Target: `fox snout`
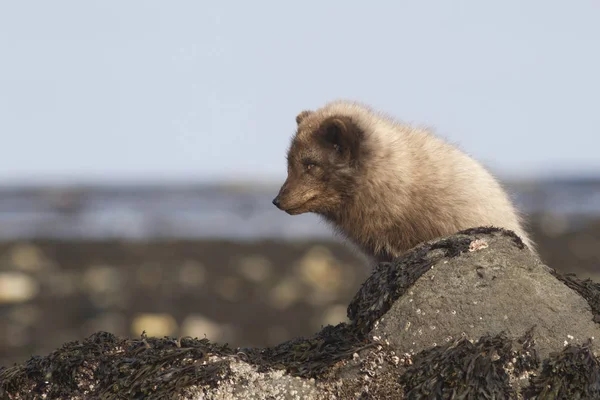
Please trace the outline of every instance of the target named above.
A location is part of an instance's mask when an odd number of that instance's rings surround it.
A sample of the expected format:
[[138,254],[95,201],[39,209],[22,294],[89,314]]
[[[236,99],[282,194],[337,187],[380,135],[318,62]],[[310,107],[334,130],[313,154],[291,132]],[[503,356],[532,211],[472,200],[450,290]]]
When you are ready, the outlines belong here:
[[277,208],[281,209],[280,200],[280,198],[278,194],[272,201],[272,202]]
[[279,209],[285,211],[286,211],[286,200],[285,200],[287,188],[287,180],[282,186],[279,191],[275,198],[272,201],[273,205],[274,205]]
[[306,211],[302,207],[305,202],[301,197],[297,196],[297,191],[293,189],[287,180],[282,186],[279,192],[272,202],[277,208],[291,215],[295,215]]

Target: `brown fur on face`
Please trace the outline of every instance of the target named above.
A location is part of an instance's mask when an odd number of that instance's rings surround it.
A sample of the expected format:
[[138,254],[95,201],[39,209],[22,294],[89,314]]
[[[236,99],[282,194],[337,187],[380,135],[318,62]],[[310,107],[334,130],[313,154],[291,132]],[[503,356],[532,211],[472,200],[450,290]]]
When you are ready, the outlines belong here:
[[288,176],[273,203],[281,209],[292,215],[311,212],[321,215],[339,232],[349,239],[368,255],[378,261],[389,261],[420,243],[470,228],[482,226],[497,226],[514,231],[535,254],[533,243],[522,226],[520,216],[503,188],[482,165],[455,147],[444,142],[427,130],[404,125],[359,103],[339,101],[330,103],[314,111],[304,111],[296,116],[297,129],[288,152]]
[[281,209],[292,215],[310,212],[327,215],[333,212],[344,203],[353,185],[353,171],[359,160],[360,144],[362,133],[356,124],[349,118],[344,116],[327,118],[315,125],[301,124],[312,112],[304,111],[297,116],[298,130],[288,151],[288,176],[273,203]]

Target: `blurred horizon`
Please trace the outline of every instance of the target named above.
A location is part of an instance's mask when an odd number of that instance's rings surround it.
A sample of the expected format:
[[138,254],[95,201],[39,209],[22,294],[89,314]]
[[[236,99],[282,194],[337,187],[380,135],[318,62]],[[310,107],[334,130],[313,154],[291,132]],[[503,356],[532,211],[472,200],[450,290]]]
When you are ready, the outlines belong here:
[[[81,177],[75,176],[51,177],[32,176],[23,178],[4,179],[0,181],[0,189],[34,189],[38,188],[57,189],[130,188],[160,187],[164,188],[177,187],[216,187],[271,188],[281,186],[286,178],[285,170],[283,176],[270,175],[249,177],[243,175],[238,178],[233,177],[225,178],[216,177],[208,178],[202,178],[181,176],[156,178],[147,176],[117,177]],[[585,182],[589,183],[600,182],[600,171],[590,170],[569,171],[564,169],[529,175],[525,174],[500,174],[490,169],[495,178],[504,184],[539,184],[551,182]]]
[[[129,240],[166,239],[203,239],[258,240],[269,238],[292,240],[303,238],[339,240],[326,222],[314,214],[290,216],[274,207],[271,201],[278,191],[281,183],[259,182],[230,182],[218,181],[213,183],[177,183],[166,184],[148,183],[69,186],[42,186],[0,187],[0,240],[58,238],[67,240],[120,238]],[[600,178],[554,179],[503,183],[517,206],[532,221],[541,219],[554,226],[551,230],[565,232],[579,229],[600,216]]]

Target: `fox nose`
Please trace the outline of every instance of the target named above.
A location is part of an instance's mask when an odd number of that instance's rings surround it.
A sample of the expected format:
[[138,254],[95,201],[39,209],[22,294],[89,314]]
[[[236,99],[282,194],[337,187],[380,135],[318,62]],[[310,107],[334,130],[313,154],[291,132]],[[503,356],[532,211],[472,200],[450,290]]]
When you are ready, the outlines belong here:
[[280,208],[280,203],[279,196],[278,196],[274,198],[272,202],[277,208]]

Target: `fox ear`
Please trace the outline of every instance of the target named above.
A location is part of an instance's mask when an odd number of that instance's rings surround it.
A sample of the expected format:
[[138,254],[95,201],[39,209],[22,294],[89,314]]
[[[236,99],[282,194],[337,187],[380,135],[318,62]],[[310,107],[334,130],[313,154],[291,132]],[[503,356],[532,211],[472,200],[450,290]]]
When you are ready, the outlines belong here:
[[348,131],[347,127],[343,120],[337,118],[333,118],[324,123],[324,138],[328,143],[333,144],[336,149],[342,145],[345,137]]
[[335,117],[327,120],[323,123],[320,130],[322,135],[322,140],[326,146],[335,150],[335,154],[347,161],[356,157],[358,153],[358,148],[360,137],[360,131],[354,123],[348,119],[343,117]]
[[309,115],[313,113],[314,112],[309,110],[305,110],[301,112],[296,116],[296,121],[298,125]]

